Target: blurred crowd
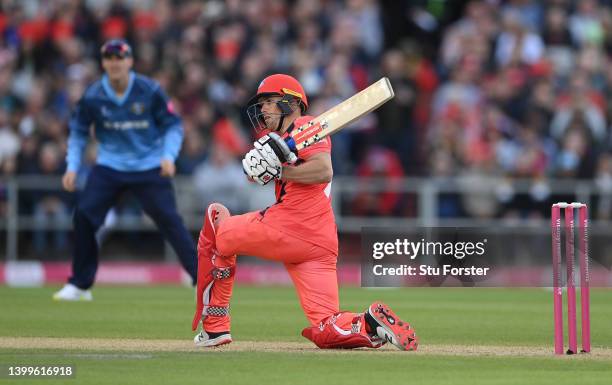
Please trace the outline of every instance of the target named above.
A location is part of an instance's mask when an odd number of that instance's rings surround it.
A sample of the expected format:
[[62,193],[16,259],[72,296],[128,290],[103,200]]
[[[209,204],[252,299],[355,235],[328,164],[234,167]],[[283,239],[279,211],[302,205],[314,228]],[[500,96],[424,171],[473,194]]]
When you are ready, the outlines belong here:
[[[477,195],[443,194],[438,215],[484,217],[544,215],[551,196],[549,181],[555,178],[594,178],[601,190],[598,217],[607,219],[612,212],[612,13],[610,0],[508,0],[468,1],[412,0],[228,0],[224,1],[122,0],[0,0],[0,169],[4,176],[31,174],[61,175],[64,170],[68,117],[85,88],[101,74],[98,49],[108,38],[125,37],[134,48],[135,70],[156,79],[173,99],[183,119],[186,140],[177,163],[179,173],[191,176],[204,201],[222,195],[232,210],[244,210],[245,189],[239,160],[254,137],[243,108],[262,78],[273,72],[291,73],[301,81],[312,104],[308,114],[316,115],[384,76],[390,77],[397,96],[378,111],[333,137],[334,174],[361,177],[377,176],[390,181],[406,176],[438,177],[465,176],[466,183],[494,193]],[[401,193],[355,193],[343,209],[356,215],[414,215],[414,198]],[[40,218],[69,215],[70,196],[32,192],[22,197],[20,210]],[[533,183],[528,194],[514,192],[510,180],[524,177]],[[509,181],[488,189],[485,179],[489,175]],[[86,152],[89,165],[95,158],[95,145]]]
[[[463,199],[463,209],[480,216],[509,215],[546,215],[552,198],[548,182],[551,178],[596,179],[602,193],[599,197],[598,218],[609,218],[610,176],[612,112],[612,17],[610,2],[591,0],[571,1],[553,0],[542,2],[519,0],[493,6],[489,3],[471,2],[467,4],[462,17],[444,31],[438,53],[437,68],[442,80],[432,99],[430,120],[427,125],[428,173],[435,176],[467,175],[467,179],[473,186],[483,182],[482,176],[501,176],[507,178],[526,178],[533,182],[528,194],[513,193],[510,183],[501,183],[489,197],[480,196],[477,203],[474,199]],[[460,206],[449,204],[447,214],[454,215]],[[571,196],[555,196],[556,199],[576,200]]]

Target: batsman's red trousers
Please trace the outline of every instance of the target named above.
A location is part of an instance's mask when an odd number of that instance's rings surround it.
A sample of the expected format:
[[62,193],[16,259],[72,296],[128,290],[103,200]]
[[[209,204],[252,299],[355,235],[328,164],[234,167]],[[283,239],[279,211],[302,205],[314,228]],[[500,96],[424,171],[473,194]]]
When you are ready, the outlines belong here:
[[[295,285],[302,308],[312,327],[318,325],[320,321],[339,311],[338,287],[336,269],[337,256],[330,251],[314,244],[292,237],[261,222],[262,214],[258,212],[251,212],[246,214],[228,217],[219,224],[216,231],[216,248],[218,252],[215,263],[219,267],[234,267],[236,254],[255,256],[284,263],[289,274]],[[211,289],[210,306],[227,307],[231,299],[234,277],[216,281]],[[220,317],[207,316],[204,321],[204,329],[209,332],[230,331],[230,316]]]

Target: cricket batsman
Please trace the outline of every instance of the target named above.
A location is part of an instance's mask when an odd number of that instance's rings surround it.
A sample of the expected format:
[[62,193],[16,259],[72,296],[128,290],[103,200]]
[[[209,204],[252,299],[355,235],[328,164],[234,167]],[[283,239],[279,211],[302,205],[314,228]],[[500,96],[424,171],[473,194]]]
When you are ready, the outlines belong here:
[[310,324],[301,334],[320,348],[377,348],[389,342],[402,350],[417,350],[418,340],[413,329],[382,302],[375,302],[363,313],[340,311],[339,304],[336,265],[338,254],[337,230],[330,197],[332,179],[331,142],[329,136],[296,154],[292,153],[284,140],[292,130],[313,119],[303,115],[309,106],[304,89],[297,80],[285,74],[274,74],[260,82],[256,95],[249,102],[247,111],[254,128],[268,133],[254,143],[254,148],[247,153],[242,162],[245,173],[249,179],[262,185],[275,181],[276,203],[266,209],[241,215],[231,216],[227,208],[218,203],[209,204],[198,242],[197,308],[192,325],[194,331],[202,321],[202,331],[194,337],[195,346],[212,347],[232,342],[231,333],[230,302],[234,280],[237,254],[252,255],[283,263],[295,285],[302,308]]

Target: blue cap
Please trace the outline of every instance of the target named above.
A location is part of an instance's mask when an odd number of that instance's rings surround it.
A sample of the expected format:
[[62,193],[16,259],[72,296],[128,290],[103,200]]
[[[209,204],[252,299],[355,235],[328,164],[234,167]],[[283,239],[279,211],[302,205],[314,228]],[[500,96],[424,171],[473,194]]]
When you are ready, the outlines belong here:
[[123,39],[113,39],[104,43],[100,50],[102,58],[108,58],[114,56],[120,58],[132,57],[132,50],[130,45]]

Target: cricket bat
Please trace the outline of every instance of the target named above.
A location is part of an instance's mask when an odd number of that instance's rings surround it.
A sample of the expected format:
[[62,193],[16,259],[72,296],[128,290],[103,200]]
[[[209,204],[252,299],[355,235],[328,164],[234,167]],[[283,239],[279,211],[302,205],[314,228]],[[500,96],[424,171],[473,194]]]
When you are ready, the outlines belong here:
[[363,90],[292,131],[290,135],[286,140],[289,147],[292,151],[298,152],[303,149],[316,143],[324,138],[337,132],[356,120],[376,109],[386,102],[394,97],[394,92],[388,78],[384,77]]

